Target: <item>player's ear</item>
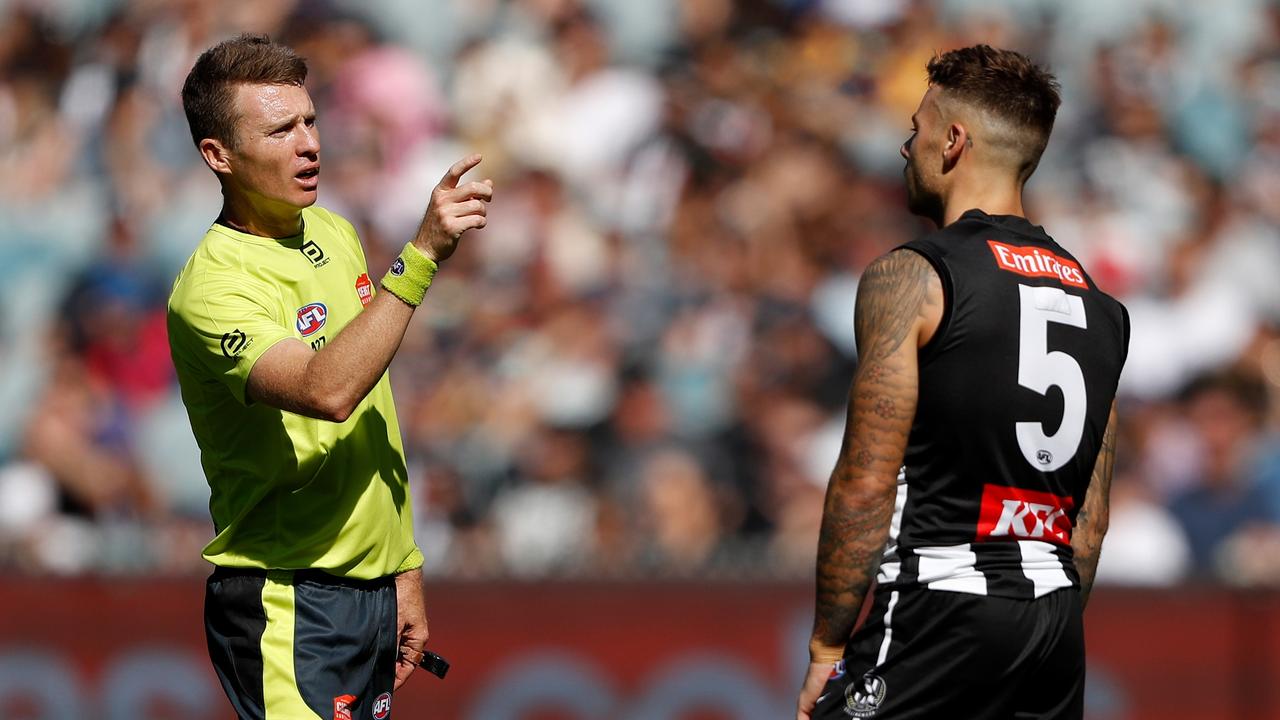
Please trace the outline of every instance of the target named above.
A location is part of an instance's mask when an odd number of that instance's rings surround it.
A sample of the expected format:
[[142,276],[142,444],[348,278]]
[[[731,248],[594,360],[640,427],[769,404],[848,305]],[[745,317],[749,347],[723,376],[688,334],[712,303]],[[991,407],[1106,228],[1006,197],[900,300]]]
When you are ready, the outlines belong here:
[[229,150],[223,142],[213,138],[203,138],[198,145],[199,152],[206,163],[216,174],[226,174],[231,171],[230,156]]
[[942,147],[943,171],[948,171],[954,167],[965,150],[970,147],[971,141],[966,128],[960,123],[953,122],[948,125],[946,139]]

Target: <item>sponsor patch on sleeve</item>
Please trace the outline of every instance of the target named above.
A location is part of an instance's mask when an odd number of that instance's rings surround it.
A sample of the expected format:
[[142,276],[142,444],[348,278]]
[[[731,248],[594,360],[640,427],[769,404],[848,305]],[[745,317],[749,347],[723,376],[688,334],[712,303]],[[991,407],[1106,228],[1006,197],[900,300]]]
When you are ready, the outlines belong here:
[[373,295],[373,285],[367,273],[363,273],[355,280],[355,287],[357,294],[362,306],[366,306],[372,301]]

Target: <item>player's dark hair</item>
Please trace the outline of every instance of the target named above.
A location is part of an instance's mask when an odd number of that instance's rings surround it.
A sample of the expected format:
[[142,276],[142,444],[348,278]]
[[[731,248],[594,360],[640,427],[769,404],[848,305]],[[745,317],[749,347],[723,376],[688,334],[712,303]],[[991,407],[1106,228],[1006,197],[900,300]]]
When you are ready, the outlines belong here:
[[1048,141],[1061,100],[1059,83],[1049,71],[1016,51],[998,49],[985,45],[974,45],[935,56],[927,66],[929,84],[941,87],[947,97],[980,109],[1005,122],[1017,130],[1018,138],[1009,138],[1016,147],[1006,148],[1017,151],[1021,158],[1019,175],[1025,180],[1034,169]]
[[289,85],[302,86],[307,75],[306,61],[288,47],[271,41],[267,36],[246,33],[213,46],[201,54],[185,80],[182,91],[183,106],[194,142],[198,145],[203,138],[214,138],[229,147],[235,147],[235,129],[237,118],[234,100],[236,87],[241,84]]

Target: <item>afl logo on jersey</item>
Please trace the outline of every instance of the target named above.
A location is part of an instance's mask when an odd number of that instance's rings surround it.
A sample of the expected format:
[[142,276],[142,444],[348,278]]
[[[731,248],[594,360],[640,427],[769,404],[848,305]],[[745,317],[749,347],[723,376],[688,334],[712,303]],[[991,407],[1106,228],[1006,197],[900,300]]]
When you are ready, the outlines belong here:
[[298,309],[297,314],[296,328],[303,337],[308,337],[321,329],[325,324],[327,317],[327,307],[322,303],[313,303]]
[[389,716],[391,707],[392,695],[388,692],[384,692],[375,699],[372,709],[372,714],[375,720],[383,720]]

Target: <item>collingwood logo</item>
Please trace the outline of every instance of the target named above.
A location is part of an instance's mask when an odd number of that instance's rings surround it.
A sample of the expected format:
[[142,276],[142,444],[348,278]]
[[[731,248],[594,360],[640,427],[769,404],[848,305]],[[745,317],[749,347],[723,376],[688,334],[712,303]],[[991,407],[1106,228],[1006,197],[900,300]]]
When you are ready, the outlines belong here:
[[225,357],[230,358],[237,356],[245,347],[247,343],[247,338],[244,332],[237,328],[230,332],[224,334],[221,339],[221,350]]
[[884,700],[887,689],[887,683],[882,678],[871,672],[867,672],[862,678],[849,684],[845,691],[846,702],[844,712],[852,717],[862,719],[874,717]]
[[313,241],[308,240],[301,246],[300,250],[316,268],[321,267],[329,262],[329,260],[320,246]]

